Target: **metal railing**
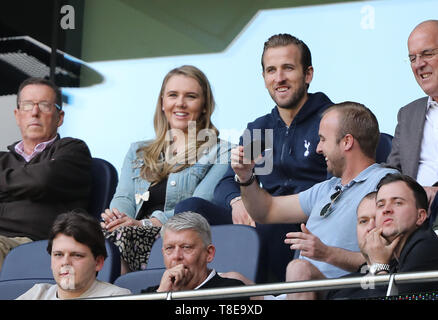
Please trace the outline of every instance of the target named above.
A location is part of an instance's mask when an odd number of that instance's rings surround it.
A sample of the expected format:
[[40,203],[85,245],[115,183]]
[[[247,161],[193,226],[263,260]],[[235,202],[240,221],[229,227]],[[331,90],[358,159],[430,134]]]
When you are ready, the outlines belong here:
[[98,300],[169,300],[190,299],[194,300],[234,298],[243,297],[271,295],[276,295],[286,293],[294,293],[312,291],[319,291],[337,289],[362,287],[364,289],[371,289],[375,286],[381,286],[388,285],[387,296],[398,295],[397,284],[418,283],[438,281],[438,271],[429,271],[427,272],[422,272],[391,274],[386,275],[353,277],[331,279],[304,281],[275,283],[221,288],[183,291],[163,293],[154,293],[108,297],[96,298]]

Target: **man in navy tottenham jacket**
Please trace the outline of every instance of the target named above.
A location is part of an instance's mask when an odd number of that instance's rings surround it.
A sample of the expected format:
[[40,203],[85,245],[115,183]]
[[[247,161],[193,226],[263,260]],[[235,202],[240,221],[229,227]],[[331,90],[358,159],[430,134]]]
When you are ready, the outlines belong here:
[[[313,77],[313,70],[310,50],[304,42],[288,34],[279,34],[271,37],[265,42],[261,61],[265,85],[276,105],[269,114],[263,116],[248,124],[244,134],[239,141],[241,145],[260,139],[256,148],[261,148],[262,154],[267,158],[272,156],[271,167],[267,162],[259,164],[256,169],[257,179],[264,189],[274,196],[293,194],[300,192],[327,178],[326,164],[322,155],[316,153],[316,147],[319,141],[318,130],[322,112],[334,103],[322,92],[311,94],[307,92]],[[294,254],[284,242],[285,233],[300,230],[299,226],[291,224],[256,225],[247,212],[240,198],[240,186],[235,180],[234,170],[229,166],[228,171],[215,188],[215,205],[199,198],[186,200],[176,205],[175,212],[192,210],[203,214],[212,225],[230,223],[252,225],[256,227],[261,238],[261,250],[257,282],[283,281],[287,264],[292,259]]]

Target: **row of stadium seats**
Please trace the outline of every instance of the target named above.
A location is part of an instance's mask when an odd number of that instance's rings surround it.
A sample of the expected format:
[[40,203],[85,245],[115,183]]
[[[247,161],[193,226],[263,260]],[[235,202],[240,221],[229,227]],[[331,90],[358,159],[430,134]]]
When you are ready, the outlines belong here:
[[[46,252],[47,240],[40,240],[21,245],[15,248],[7,255],[0,273],[0,300],[14,299],[29,289],[36,283],[54,283],[50,265],[50,255]],[[259,236],[253,227],[241,225],[221,225],[212,227],[212,239],[216,249],[215,258],[209,266],[219,272],[237,271],[255,282],[259,256]],[[108,255],[103,268],[99,273],[97,279],[103,281],[109,282],[131,290],[132,293],[136,294],[150,286],[158,285],[165,268],[161,251],[162,241],[159,237],[153,246],[146,270],[133,272],[120,276],[120,255],[118,249],[107,239],[106,246]]]

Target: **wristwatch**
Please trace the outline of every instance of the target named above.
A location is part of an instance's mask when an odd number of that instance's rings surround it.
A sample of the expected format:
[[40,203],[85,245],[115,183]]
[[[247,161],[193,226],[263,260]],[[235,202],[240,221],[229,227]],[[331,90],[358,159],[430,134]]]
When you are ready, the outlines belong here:
[[153,224],[150,219],[145,219],[141,220],[143,226],[146,226],[144,227],[148,226],[152,227],[153,225]]
[[370,266],[370,270],[369,271],[371,275],[376,275],[381,271],[385,271],[389,272],[389,268],[390,268],[389,264],[385,264],[375,263]]
[[234,179],[240,186],[247,186],[251,185],[254,181],[256,177],[254,173],[252,173],[252,174],[248,181],[244,182],[241,182],[237,174],[235,174]]

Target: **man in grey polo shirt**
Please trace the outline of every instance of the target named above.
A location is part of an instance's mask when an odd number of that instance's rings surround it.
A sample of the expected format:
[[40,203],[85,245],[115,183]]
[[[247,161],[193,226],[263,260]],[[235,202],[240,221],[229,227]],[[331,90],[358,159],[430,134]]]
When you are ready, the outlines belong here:
[[[243,147],[238,147],[232,150],[231,163],[241,185],[242,200],[251,217],[258,223],[301,223],[302,232],[287,233],[285,243],[290,245],[292,250],[300,250],[300,259],[295,259],[289,263],[286,274],[286,281],[293,281],[338,277],[356,270],[365,261],[358,247],[356,233],[356,209],[363,196],[375,189],[379,181],[388,173],[398,172],[393,169],[385,168],[375,163],[375,154],[379,137],[378,123],[374,114],[363,105],[353,102],[345,102],[331,106],[325,111],[321,120],[319,130],[320,141],[317,147],[317,152],[325,156],[328,171],[332,173],[334,177],[318,184],[298,194],[278,197],[273,197],[262,189],[256,183],[252,183],[254,162],[246,164],[243,159]],[[315,298],[316,293],[289,294],[288,298],[295,299],[302,298],[306,299]]]

